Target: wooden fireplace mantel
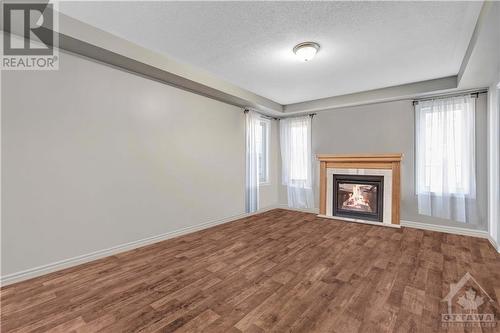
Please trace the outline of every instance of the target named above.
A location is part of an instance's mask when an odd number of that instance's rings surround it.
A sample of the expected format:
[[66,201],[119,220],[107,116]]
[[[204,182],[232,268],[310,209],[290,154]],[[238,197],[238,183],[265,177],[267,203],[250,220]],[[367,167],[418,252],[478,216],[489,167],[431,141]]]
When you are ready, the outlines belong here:
[[400,166],[402,158],[402,154],[342,154],[338,155],[324,154],[318,154],[317,157],[320,163],[320,215],[326,215],[326,207],[327,171],[328,168],[361,169],[387,169],[392,170],[392,224],[400,224],[400,201],[401,183],[400,176],[401,170]]

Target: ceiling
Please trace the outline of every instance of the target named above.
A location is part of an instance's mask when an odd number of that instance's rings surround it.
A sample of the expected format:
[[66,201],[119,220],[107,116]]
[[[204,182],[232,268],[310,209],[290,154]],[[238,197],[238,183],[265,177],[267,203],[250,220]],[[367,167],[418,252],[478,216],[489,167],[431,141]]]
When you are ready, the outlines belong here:
[[[288,104],[443,77],[457,74],[473,32],[483,2],[115,2],[68,2],[58,4],[61,12],[142,46],[166,55],[178,61],[197,67],[231,83],[282,104]],[[293,46],[302,41],[315,41],[321,44],[321,50],[311,62],[300,62],[292,53]]]

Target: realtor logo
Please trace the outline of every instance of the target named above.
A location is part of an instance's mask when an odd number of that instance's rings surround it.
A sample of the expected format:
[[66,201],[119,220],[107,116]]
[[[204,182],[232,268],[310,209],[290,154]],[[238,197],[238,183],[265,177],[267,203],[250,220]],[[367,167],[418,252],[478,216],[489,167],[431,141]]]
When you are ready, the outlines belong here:
[[453,326],[466,327],[496,327],[495,313],[497,312],[497,305],[489,295],[473,277],[468,271],[459,281],[458,283],[450,285],[450,291],[442,301],[447,303],[447,313],[443,313],[441,319],[442,327],[449,327]]
[[5,3],[5,1],[2,6],[3,14],[3,40],[2,44],[3,48],[1,65],[1,69],[6,70],[50,70],[57,69],[58,65],[58,57],[57,50],[54,46],[54,31],[57,21],[54,12],[54,3],[26,2]]

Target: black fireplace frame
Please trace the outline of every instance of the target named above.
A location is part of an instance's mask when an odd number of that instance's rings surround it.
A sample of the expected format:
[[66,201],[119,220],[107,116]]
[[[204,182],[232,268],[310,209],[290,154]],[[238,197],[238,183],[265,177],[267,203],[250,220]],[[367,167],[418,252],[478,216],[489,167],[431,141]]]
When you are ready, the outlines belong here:
[[[365,220],[379,222],[383,222],[384,176],[360,175],[334,174],[333,177],[333,193],[332,210],[333,216],[335,216]],[[377,212],[375,213],[364,212],[342,209],[338,207],[338,192],[340,183],[349,184],[364,184],[377,186]]]

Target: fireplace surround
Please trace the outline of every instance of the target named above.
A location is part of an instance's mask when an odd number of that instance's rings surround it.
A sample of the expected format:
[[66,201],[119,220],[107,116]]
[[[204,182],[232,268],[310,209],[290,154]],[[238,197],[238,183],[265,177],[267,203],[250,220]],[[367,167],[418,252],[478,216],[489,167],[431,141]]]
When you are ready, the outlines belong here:
[[[340,155],[320,154],[316,156],[320,163],[319,196],[319,216],[327,218],[385,226],[394,227],[400,227],[400,178],[402,154],[350,154]],[[343,187],[334,200],[334,191],[339,186]],[[337,181],[334,186],[334,176]],[[376,184],[368,182],[375,180]],[[346,175],[351,179],[345,180]]]

